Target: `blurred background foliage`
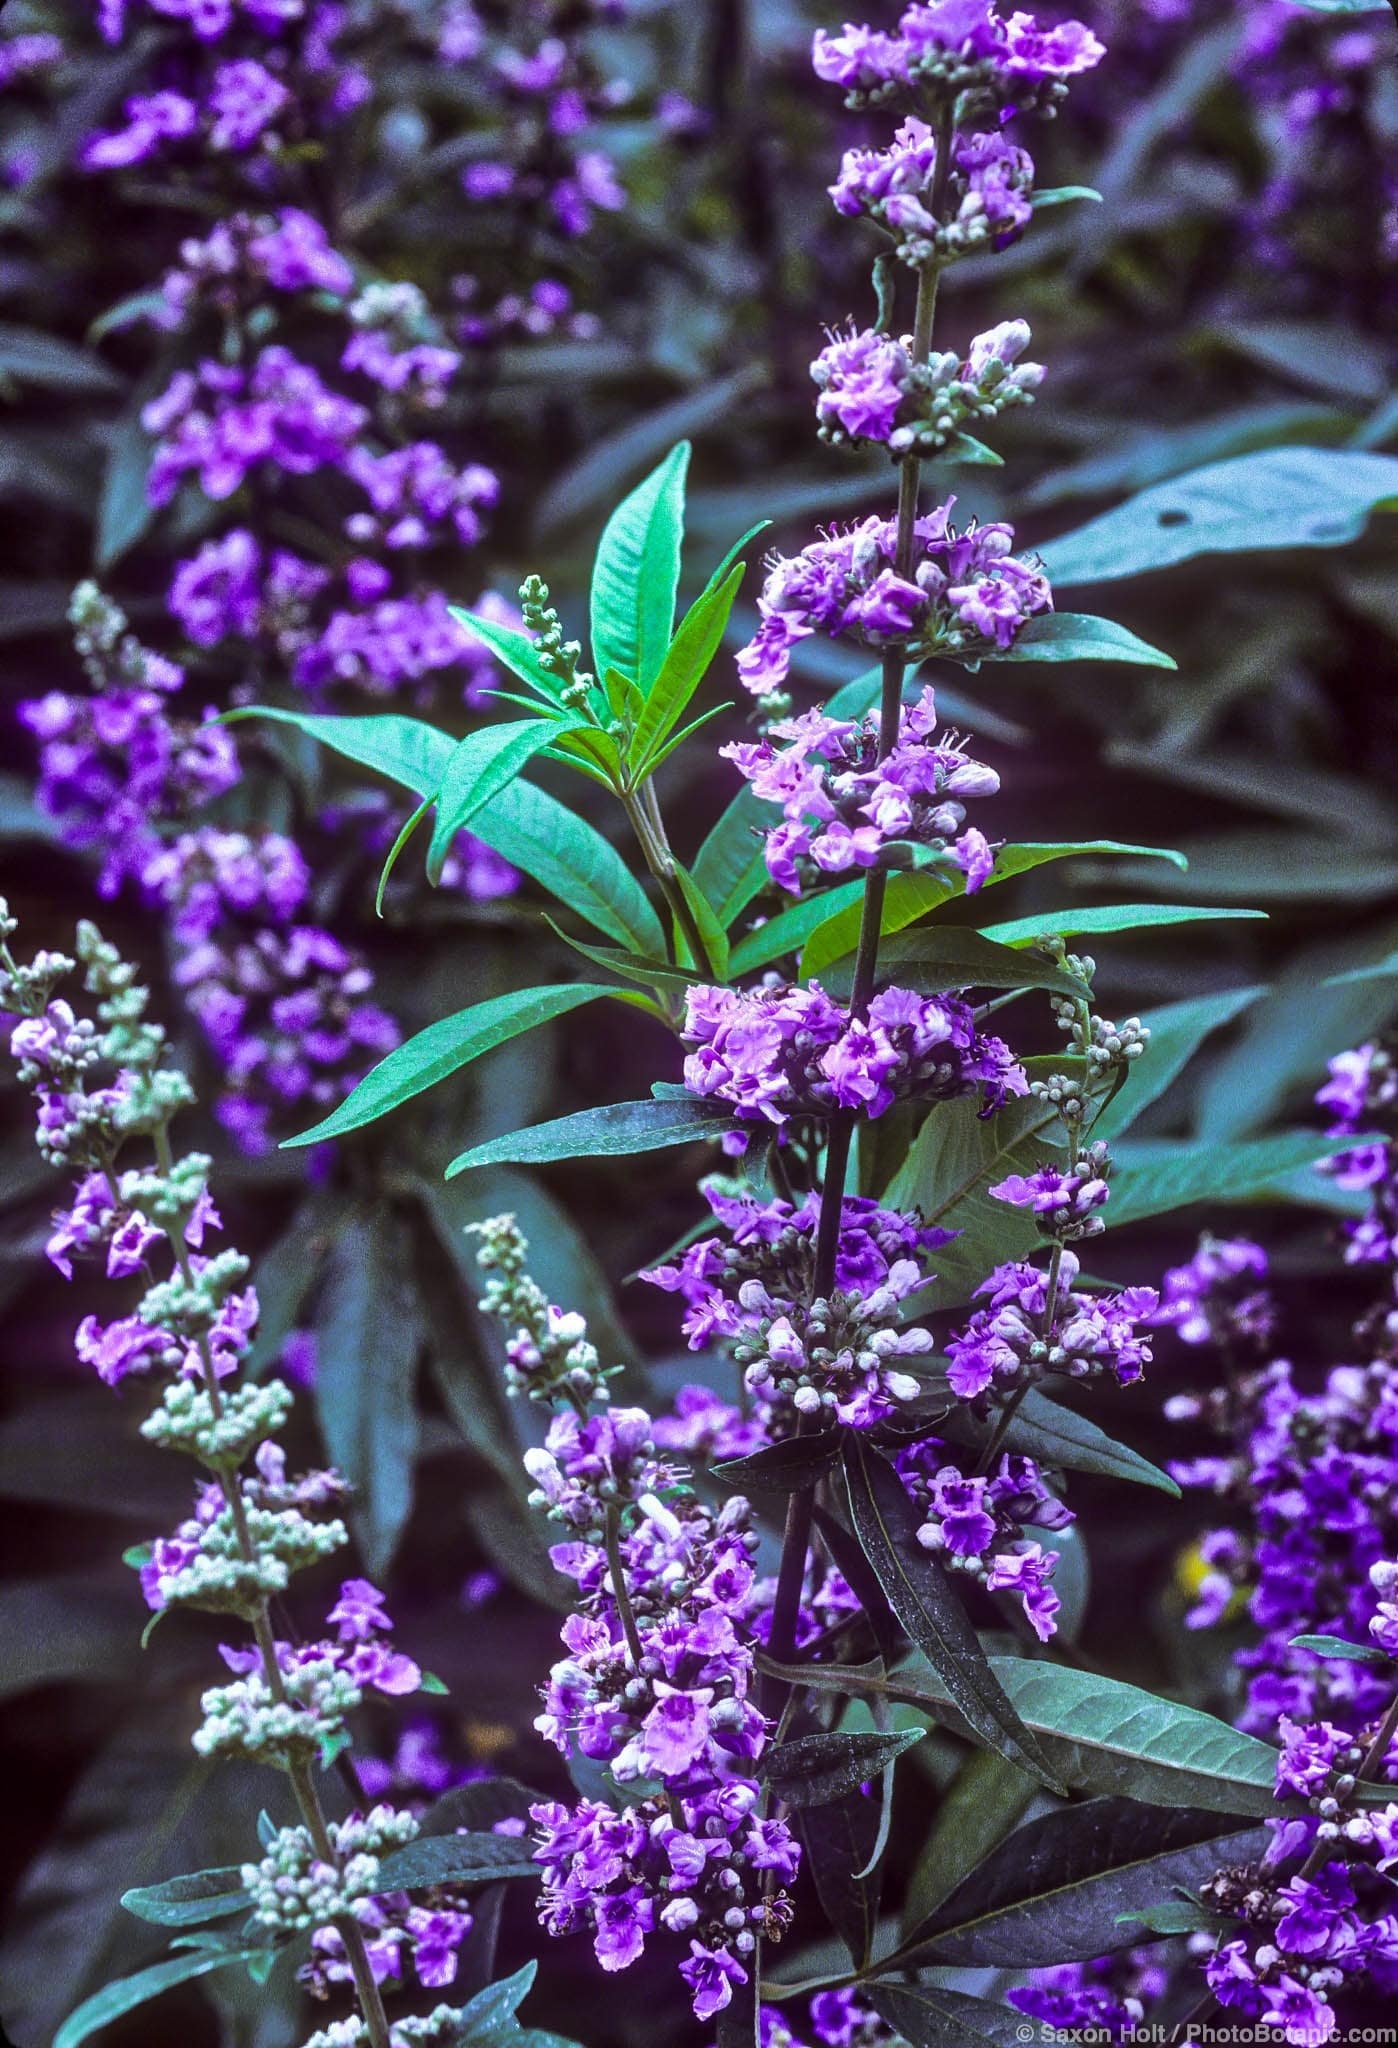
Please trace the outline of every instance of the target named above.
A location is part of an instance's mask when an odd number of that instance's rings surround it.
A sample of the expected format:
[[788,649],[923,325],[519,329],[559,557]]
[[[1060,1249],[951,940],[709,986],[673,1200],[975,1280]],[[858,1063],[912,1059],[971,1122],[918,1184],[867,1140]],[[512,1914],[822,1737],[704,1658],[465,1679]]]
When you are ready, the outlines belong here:
[[[1090,0],[1111,58],[1034,144],[1041,184],[1094,183],[1103,202],[1053,211],[1006,255],[965,263],[950,276],[940,331],[954,345],[998,319],[1026,316],[1049,375],[1037,404],[1008,423],[1005,467],[955,473],[960,513],[1009,518],[1037,546],[1133,492],[1209,461],[1270,446],[1393,447],[1398,40],[1384,12],[1358,18],[1380,55],[1355,61],[1356,17],[1214,0]],[[1213,556],[1072,598],[1170,650],[1178,670],[996,666],[938,693],[1004,780],[992,829],[1003,839],[1114,838],[1183,848],[1191,869],[1054,867],[1022,879],[1006,912],[1050,909],[1099,891],[1264,909],[1267,918],[1104,939],[1098,987],[1113,1015],[1236,990],[1234,1013],[1140,1125],[1144,1136],[1242,1137],[1306,1115],[1323,1062],[1388,1013],[1391,978],[1332,979],[1398,947],[1398,571],[1386,518],[1345,546]],[[519,1416],[503,1403],[493,1340],[477,1317],[462,1223],[508,1205],[521,1213],[545,1284],[660,1396],[706,1368],[681,1356],[672,1304],[624,1283],[695,1219],[694,1156],[440,1179],[450,1155],[495,1133],[676,1077],[677,1051],[658,1028],[605,1004],[510,1046],[334,1155],[241,1157],[208,1125],[231,1236],[255,1256],[268,1367],[294,1333],[315,1332],[320,1369],[300,1427],[320,1430],[355,1482],[364,1567],[389,1588],[404,1645],[449,1683],[437,1730],[449,1753],[549,1786],[558,1766],[528,1726],[554,1638],[555,1580],[523,1504]],[[499,472],[504,488],[487,542],[442,572],[449,596],[468,602],[537,568],[579,624],[587,561],[610,504],[682,434],[696,442],[689,526],[694,584],[753,518],[771,517],[777,545],[888,502],[890,470],[817,443],[807,367],[826,327],[873,307],[866,258],[823,192],[860,125],[810,78],[808,0],[635,0],[592,35],[599,72],[629,88],[605,126],[627,203],[564,253],[586,331],[480,348],[442,437]],[[118,1553],[181,1515],[180,1484],[70,1356],[86,1280],[66,1289],[41,1257],[52,1188],[17,1115],[0,1151],[0,1293],[6,1324],[0,1475],[8,1575],[0,1590],[0,1730],[12,1763],[1,1857],[9,1896],[0,2010],[19,2048],[35,2048],[96,1980],[144,1959],[152,1932],[120,1914],[118,1891],[171,1871],[239,1860],[260,1792],[224,1770],[206,1787],[186,1740],[218,1631],[184,1619],[140,1652],[141,1598]],[[11,0],[0,33],[58,32],[65,59],[0,104],[0,685],[6,710],[0,825],[5,885],[32,941],[61,945],[96,904],[92,866],[61,846],[33,802],[34,752],[14,704],[78,678],[64,617],[73,583],[96,571],[153,645],[190,659],[192,695],[224,705],[248,688],[235,663],[182,648],[163,607],[170,561],[210,528],[197,492],[152,515],[139,410],[170,372],[167,336],[118,314],[167,270],[209,199],[148,165],[100,182],[74,169],[74,150],[151,60],[152,28],[117,52],[95,40],[86,7]],[[527,260],[519,217],[461,204],[458,169],[494,147],[495,102],[411,48],[412,5],[380,6],[383,58],[344,162],[307,168],[368,272],[441,292],[463,271],[503,287]],[[528,889],[484,903],[402,882],[375,924],[372,855],[321,830],[316,914],[372,956],[380,999],[407,1031],[490,994],[575,972]],[[1080,1654],[1111,1643],[1118,1671],[1225,1706],[1227,1642],[1182,1630],[1189,1520],[1178,1504],[1082,1482],[1083,1532],[1112,1569],[1081,1585]],[[1308,1174],[1247,1226],[1272,1230],[1299,1362],[1332,1359],[1354,1307],[1336,1269],[1326,1185]],[[591,2047],[686,2039],[684,2018],[644,1982],[603,2001],[589,1956],[572,1942],[551,1952],[535,2021],[583,2032]],[[324,759],[244,729],[229,822],[314,823],[350,786]],[[275,2048],[298,2038],[293,1986],[274,1983],[264,2010],[161,2007],[161,2037]],[[735,779],[702,741],[662,778],[677,850],[692,854]],[[1113,1233],[1099,1268],[1146,1282],[1188,1248],[1194,1215]],[[1157,1402],[1181,1374],[1170,1358],[1113,1426],[1153,1457],[1170,1451]],[[125,898],[99,913],[162,985],[159,927]],[[800,678],[820,694],[859,665],[809,642]],[[159,1002],[200,1074],[207,1061],[167,982]],[[508,1906],[502,1954],[511,1967],[528,1949],[527,1907]],[[947,1778],[957,1746],[939,1737],[906,1768]],[[921,1797],[894,1852],[914,1867],[928,1826]],[[1012,1821],[1014,1787],[987,1783],[976,1811]],[[446,676],[435,708],[460,730],[460,680]],[[1260,16],[1290,18],[1265,50],[1247,45]],[[365,1749],[391,1754],[397,1730],[367,1727]],[[113,2043],[152,2038],[139,2015]]]

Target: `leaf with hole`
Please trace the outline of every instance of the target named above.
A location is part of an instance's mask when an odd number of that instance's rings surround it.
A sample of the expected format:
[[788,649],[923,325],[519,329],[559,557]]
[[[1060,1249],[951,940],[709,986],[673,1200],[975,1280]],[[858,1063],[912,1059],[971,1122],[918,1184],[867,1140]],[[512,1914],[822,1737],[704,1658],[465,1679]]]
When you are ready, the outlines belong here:
[[855,1431],[846,1442],[845,1471],[853,1529],[894,1611],[913,1644],[927,1657],[978,1739],[1012,1757],[1053,1791],[1062,1792],[1064,1784],[1021,1721],[994,1674],[944,1568],[917,1540],[920,1517],[897,1472]]
[[1232,552],[1337,546],[1359,537],[1373,511],[1398,505],[1398,457],[1339,449],[1293,447],[1261,450],[1212,464],[1154,486],[1040,549],[1043,567],[1055,585],[1098,583],[1171,567],[1202,555]]

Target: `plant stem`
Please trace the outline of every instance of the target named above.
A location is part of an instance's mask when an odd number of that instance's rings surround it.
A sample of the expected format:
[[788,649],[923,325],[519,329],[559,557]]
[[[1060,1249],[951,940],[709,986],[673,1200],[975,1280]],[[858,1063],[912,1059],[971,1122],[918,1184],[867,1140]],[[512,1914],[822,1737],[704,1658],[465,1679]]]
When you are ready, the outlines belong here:
[[[372,2048],[391,2048],[386,2014],[359,1924],[352,1916],[344,1915],[334,1921],[350,1965]],[[301,1761],[288,1765],[288,1773],[301,1816],[320,1859],[335,1866],[338,1861],[309,1763]],[[270,1696],[280,1704],[286,1697],[266,1596],[262,1597],[249,1618]],[[221,1471],[217,1480],[230,1512],[240,1556],[249,1565],[256,1563],[256,1548],[251,1539],[241,1485],[237,1475]],[[212,1353],[206,1336],[197,1339],[203,1380],[215,1417],[221,1412],[222,1398]],[[182,1278],[193,1288],[196,1278],[182,1225],[170,1230],[171,1247]],[[168,1178],[174,1165],[167,1126],[162,1124],[154,1135],[155,1150],[161,1173]]]
[[676,863],[654,795],[648,787],[640,797],[634,792],[623,793],[621,801],[651,873],[659,883],[669,908],[684,935],[695,968],[713,978],[716,970],[690,906],[676,880]]
[[620,1546],[620,1516],[618,1507],[614,1503],[607,1505],[604,1540],[613,1594],[633,1669],[639,1672],[642,1656],[642,1646],[626,1580]]

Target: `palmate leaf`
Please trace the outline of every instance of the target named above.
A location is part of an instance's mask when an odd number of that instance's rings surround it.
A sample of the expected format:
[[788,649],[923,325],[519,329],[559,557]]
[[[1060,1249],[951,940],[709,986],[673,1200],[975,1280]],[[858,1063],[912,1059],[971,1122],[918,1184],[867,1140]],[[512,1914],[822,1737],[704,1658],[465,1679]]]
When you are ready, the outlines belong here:
[[485,805],[472,820],[472,833],[554,895],[571,912],[584,919],[616,943],[652,957],[663,957],[667,949],[664,930],[642,887],[616,849],[602,835],[557,800],[526,782],[516,781]]
[[1008,1836],[879,1966],[882,1970],[952,1966],[1031,1968],[1082,1960],[1130,1946],[1140,1939],[1140,1928],[1125,1924],[1125,1917],[1174,1900],[1179,1891],[1193,1892],[1221,1868],[1258,1860],[1272,1837],[1263,1825],[1239,1829],[1236,1817],[1215,1812],[1167,1808],[1110,1796],[1051,1813]]
[[899,1622],[936,1671],[970,1727],[982,1741],[1010,1756],[1055,1792],[1063,1792],[1063,1783],[1021,1720],[996,1678],[944,1569],[916,1538],[921,1518],[895,1470],[855,1431],[846,1444],[845,1470],[853,1528]]
[[683,533],[684,493],[691,446],[682,440],[615,511],[603,531],[594,566],[590,599],[593,658],[599,675],[613,667],[647,693],[660,672],[671,642]]
[[496,1046],[584,1004],[618,992],[594,985],[570,983],[516,991],[485,1001],[426,1027],[381,1060],[332,1114],[307,1131],[283,1142],[284,1150],[339,1137],[366,1126],[446,1078]]
[[816,1734],[791,1740],[765,1752],[760,1765],[761,1777],[772,1786],[775,1795],[793,1808],[829,1804],[875,1779],[903,1753],[925,1739],[926,1730],[916,1727],[888,1732]]
[[1040,549],[1044,569],[1056,586],[1103,582],[1170,567],[1204,554],[1340,545],[1360,535],[1372,511],[1398,503],[1398,457],[1351,450],[1294,447],[1262,450],[1209,465],[1153,487]]
[[722,1136],[732,1123],[732,1115],[694,1098],[664,1099],[605,1105],[514,1132],[475,1146],[454,1158],[446,1170],[448,1180],[469,1169],[498,1164],[534,1164],[590,1156],[619,1156],[651,1151]]
[[1113,621],[1085,614],[1051,612],[1026,622],[1009,648],[987,654],[983,659],[994,664],[1035,662],[1110,661],[1136,665],[1147,665],[1173,670],[1178,667],[1173,658]]

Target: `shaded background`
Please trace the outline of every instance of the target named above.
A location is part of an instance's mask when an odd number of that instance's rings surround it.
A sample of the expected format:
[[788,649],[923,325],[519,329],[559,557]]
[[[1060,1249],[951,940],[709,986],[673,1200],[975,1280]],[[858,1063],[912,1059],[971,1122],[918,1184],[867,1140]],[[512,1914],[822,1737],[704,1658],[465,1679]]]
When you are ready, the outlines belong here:
[[[469,66],[457,76],[412,54],[411,7],[381,7],[389,56],[331,181],[359,261],[444,299],[462,272],[498,290],[544,265],[566,271],[587,331],[480,348],[440,438],[499,471],[504,493],[483,547],[437,566],[442,588],[467,602],[539,568],[576,627],[592,544],[611,503],[682,434],[694,438],[690,582],[756,517],[795,547],[820,523],[888,504],[889,467],[816,442],[807,366],[826,324],[872,314],[866,242],[823,193],[860,126],[808,74],[814,6],[638,0],[589,38],[599,75],[629,88],[598,128],[628,196],[577,245],[460,199],[460,162],[493,150],[508,112]],[[1283,1],[1097,0],[1082,9],[1112,52],[1055,123],[1029,137],[1043,184],[1090,181],[1104,202],[1050,213],[1008,254],[965,263],[948,277],[940,334],[952,345],[1001,318],[1028,317],[1049,376],[1036,406],[1004,423],[1005,468],[955,472],[959,513],[1011,518],[1031,546],[1157,479],[1265,445],[1386,447],[1398,440],[1393,374],[1398,40],[1386,11],[1327,20]],[[1269,920],[1114,938],[1098,946],[1103,1009],[1135,1013],[1186,994],[1263,987],[1141,1128],[1237,1137],[1305,1112],[1325,1060],[1385,1014],[1387,984],[1322,982],[1391,950],[1398,935],[1394,657],[1398,577],[1384,520],[1346,548],[1208,559],[1071,600],[1118,618],[1175,656],[1179,672],[1024,665],[951,678],[940,701],[1004,779],[987,828],[1007,840],[1109,836],[1185,849],[1191,872],[1078,865],[1025,878],[1005,914],[1114,893],[1262,908]],[[475,1139],[675,1077],[679,1056],[661,1031],[603,1005],[507,1048],[331,1158],[240,1157],[210,1120],[187,1119],[186,1142],[208,1144],[230,1237],[255,1257],[269,1364],[292,1331],[352,1331],[383,1445],[368,1491],[412,1470],[407,1520],[368,1502],[369,1567],[388,1588],[404,1645],[452,1687],[434,1715],[446,1751],[557,1789],[558,1761],[528,1730],[556,1633],[555,1586],[516,1480],[518,1446],[458,1232],[469,1217],[515,1205],[536,1244],[540,1276],[660,1398],[684,1378],[672,1302],[624,1282],[695,1218],[696,1154],[440,1183],[441,1163]],[[0,1734],[8,1758],[0,2014],[19,2048],[34,2048],[97,1981],[148,1958],[158,1943],[115,1905],[124,1886],[241,1856],[270,1780],[195,1767],[187,1741],[219,1631],[185,1618],[138,1651],[144,1608],[119,1552],[182,1517],[187,1476],[135,1438],[140,1396],[113,1400],[72,1362],[72,1329],[108,1292],[89,1274],[67,1288],[41,1257],[53,1189],[10,1093],[11,1133],[0,1150],[0,1296],[4,1309]],[[191,695],[226,704],[248,680],[235,662],[183,648],[163,606],[170,565],[211,527],[196,493],[158,517],[146,507],[139,407],[167,378],[176,345],[146,326],[92,324],[164,274],[208,200],[143,168],[97,181],[73,168],[80,136],[106,123],[153,45],[106,52],[81,8],[10,0],[0,34],[56,30],[64,60],[8,87],[0,108],[0,685],[4,706],[0,861],[29,943],[65,944],[75,918],[93,913],[154,977],[158,1003],[211,1100],[219,1080],[171,985],[159,923],[134,899],[97,907],[92,864],[64,849],[33,804],[34,751],[13,706],[45,689],[80,687],[63,617],[72,583],[96,569],[153,646],[190,658]],[[380,1001],[408,1032],[471,1000],[574,972],[527,887],[486,903],[404,882],[374,923],[374,853],[323,823],[338,772],[263,738],[239,737],[247,773],[226,815],[292,825],[318,853],[316,914],[372,958]],[[1226,1641],[1185,1635],[1179,1576],[1193,1509],[1078,1482],[1087,1549],[1111,1560],[1090,1584],[1081,1653],[1227,1709]],[[580,1942],[552,1944],[530,2015],[600,2048],[693,2038],[666,1963],[605,1986]],[[1337,1277],[1330,1215],[1313,1201],[1246,1220],[1276,1241],[1292,1354],[1304,1365],[1339,1357],[1363,1289]],[[276,1976],[258,2010],[225,1984],[135,2016],[108,2039],[275,2048],[299,2038],[293,1987]],[[704,740],[661,781],[678,851],[692,854],[736,779]],[[1114,1276],[1155,1281],[1203,1217],[1123,1230],[1097,1263]],[[1173,1354],[1114,1426],[1152,1457],[1170,1453],[1157,1399],[1185,1376]],[[909,1771],[902,1862],[914,1860],[943,1752],[926,1744]],[[806,650],[803,680],[820,690],[860,665],[825,647]],[[381,1319],[407,1315],[416,1339],[384,1385]],[[501,1956],[512,1967],[533,1945],[526,1904],[508,1903]],[[541,8],[481,9],[502,33],[537,39]],[[390,1755],[402,1721],[367,1714],[363,1750]],[[445,676],[434,709],[462,730],[460,679]],[[311,1398],[288,1448],[321,1456]],[[36,334],[83,351],[35,355]]]

